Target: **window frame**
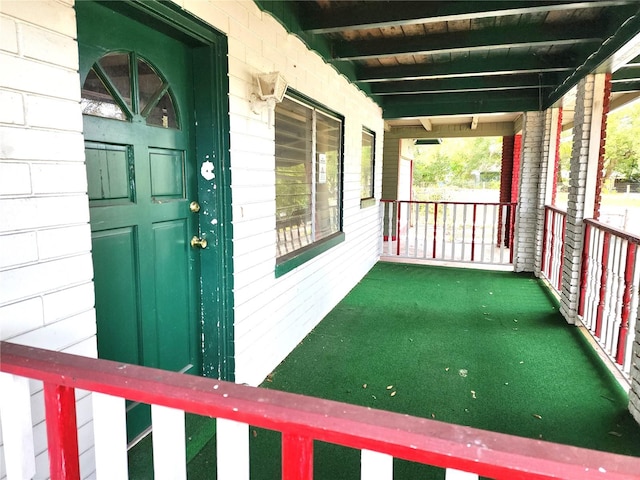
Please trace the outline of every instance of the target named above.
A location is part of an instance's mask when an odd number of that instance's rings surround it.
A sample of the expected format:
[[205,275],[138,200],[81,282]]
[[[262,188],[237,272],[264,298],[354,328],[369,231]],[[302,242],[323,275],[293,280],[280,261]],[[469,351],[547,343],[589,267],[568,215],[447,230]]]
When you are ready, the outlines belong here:
[[[345,120],[344,116],[319,103],[307,96],[289,88],[285,97],[300,104],[314,112],[318,112],[340,123],[339,132],[340,137],[338,141],[340,150],[337,163],[338,173],[337,210],[338,220],[337,231],[325,237],[278,257],[277,249],[278,239],[276,237],[276,254],[275,277],[277,278],[285,274],[346,240],[343,228],[344,204],[344,154],[345,132]],[[313,156],[313,161],[317,162],[316,146],[318,141],[315,117],[314,113],[311,148],[309,154]],[[315,196],[317,178],[314,174],[312,188]],[[313,199],[310,207],[316,203]],[[273,218],[276,219],[277,212]],[[276,236],[278,234],[276,225]]]
[[[361,191],[360,208],[366,208],[375,205],[375,167],[376,163],[375,159],[376,145],[376,133],[372,130],[364,126],[363,125],[362,129],[361,156],[361,174],[360,183]],[[371,136],[371,155],[370,160],[371,164],[370,168],[371,178],[370,195],[366,197],[362,197],[362,172],[364,156],[364,138],[365,134]]]

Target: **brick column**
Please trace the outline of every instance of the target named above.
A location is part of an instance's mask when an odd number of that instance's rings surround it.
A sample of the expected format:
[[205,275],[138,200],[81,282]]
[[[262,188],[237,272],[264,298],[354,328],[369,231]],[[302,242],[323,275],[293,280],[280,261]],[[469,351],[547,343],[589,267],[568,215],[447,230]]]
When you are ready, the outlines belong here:
[[518,134],[514,136],[513,159],[512,175],[511,188],[511,202],[518,202],[519,190],[520,167],[522,151],[522,134]]
[[525,271],[533,272],[535,268],[537,244],[538,244],[537,233],[539,212],[541,177],[543,173],[541,169],[544,157],[545,117],[545,112],[526,112],[524,118],[524,122],[522,142],[522,153],[520,161],[520,177],[518,203],[516,214],[514,264],[514,271],[519,272]]
[[576,323],[579,292],[581,253],[583,241],[583,219],[591,217],[594,211],[596,185],[600,177],[598,173],[598,160],[600,148],[601,119],[603,108],[604,82],[604,74],[588,75],[578,83],[574,120],[574,128],[572,154],[571,158],[564,254],[562,286],[560,311],[569,324]]

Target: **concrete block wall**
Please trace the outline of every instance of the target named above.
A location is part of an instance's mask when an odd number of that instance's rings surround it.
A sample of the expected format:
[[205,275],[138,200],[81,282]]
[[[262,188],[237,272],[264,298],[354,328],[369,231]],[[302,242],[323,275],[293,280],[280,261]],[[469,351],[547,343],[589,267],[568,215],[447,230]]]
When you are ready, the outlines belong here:
[[[375,195],[380,198],[382,187],[382,163],[383,121],[379,107],[294,36],[289,34],[271,15],[262,12],[250,1],[223,2],[185,1],[177,3],[229,36],[229,100],[231,129],[230,136],[234,245],[235,353],[236,381],[254,385],[260,383],[363,276],[379,258],[380,236],[379,204],[360,208],[360,175],[362,128],[367,127],[376,134],[376,152]],[[281,71],[292,88],[344,117],[344,173],[343,222],[346,241],[276,279],[274,272],[276,261],[275,200],[275,130],[269,125],[267,111],[257,115],[252,112],[249,103],[250,94],[255,91],[255,77],[258,73]]]
[[[27,2],[4,0],[0,3],[0,160],[0,339],[12,342],[96,357],[94,300],[89,213],[83,145],[75,13],[71,1],[57,0]],[[93,478],[94,468],[90,395],[77,392],[81,474],[83,478]],[[31,382],[37,478],[48,478],[48,463],[42,387],[38,382]],[[0,478],[4,478],[4,449],[0,444]]]
[[543,243],[544,235],[544,225],[545,207],[548,190],[552,188],[552,185],[548,184],[548,175],[550,167],[553,168],[553,165],[550,166],[548,161],[550,154],[551,137],[554,131],[552,127],[552,123],[555,117],[551,108],[544,112],[544,120],[541,153],[536,204],[536,225],[535,246],[534,271],[535,275],[539,277],[541,273]]
[[519,188],[519,201],[516,212],[514,266],[514,270],[518,272],[534,272],[536,255],[537,248],[540,187],[539,179],[541,174],[542,162],[544,155],[543,147],[545,131],[545,112],[527,112],[524,116],[524,123],[522,139],[522,152],[520,161]]
[[574,119],[574,129],[571,161],[565,237],[565,248],[562,277],[562,286],[560,311],[568,322],[572,324],[576,322],[579,297],[579,282],[582,246],[583,240],[583,218],[585,218],[585,205],[589,159],[589,147],[591,139],[591,129],[595,82],[594,75],[589,75],[578,83]]

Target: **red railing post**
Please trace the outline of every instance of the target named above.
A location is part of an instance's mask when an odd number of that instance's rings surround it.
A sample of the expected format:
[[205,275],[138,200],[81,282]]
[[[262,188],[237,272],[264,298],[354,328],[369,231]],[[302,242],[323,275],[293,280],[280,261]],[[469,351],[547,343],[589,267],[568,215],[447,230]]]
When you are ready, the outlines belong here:
[[608,274],[609,249],[610,247],[610,232],[604,232],[603,247],[601,261],[601,269],[599,299],[597,310],[595,333],[596,337],[600,338],[601,334],[605,303],[606,303],[606,297]]
[[586,298],[589,263],[589,255],[590,243],[591,227],[589,223],[585,223],[585,230],[582,249],[581,262],[580,285],[580,292],[578,310],[578,316],[584,316],[584,310]]
[[282,480],[313,480],[313,439],[310,437],[305,437],[290,433],[282,433]]
[[471,254],[471,261],[474,261],[475,255],[475,237],[477,210],[477,204],[473,204],[472,226],[472,233]]
[[52,480],[80,480],[76,414],[75,393],[73,388],[45,382],[44,387],[44,399],[45,407],[49,458],[50,462],[50,472]]
[[432,258],[436,259],[437,238],[437,227],[438,207],[438,203],[434,203],[434,218],[433,239],[433,245]]
[[515,220],[517,203],[512,203],[510,211],[510,233],[509,237],[510,259],[510,263],[513,263],[514,253]]
[[631,302],[633,276],[637,244],[629,242],[627,246],[624,279],[624,291],[622,301],[621,321],[616,351],[616,363],[623,366],[626,347],[626,340],[629,328],[629,322]]

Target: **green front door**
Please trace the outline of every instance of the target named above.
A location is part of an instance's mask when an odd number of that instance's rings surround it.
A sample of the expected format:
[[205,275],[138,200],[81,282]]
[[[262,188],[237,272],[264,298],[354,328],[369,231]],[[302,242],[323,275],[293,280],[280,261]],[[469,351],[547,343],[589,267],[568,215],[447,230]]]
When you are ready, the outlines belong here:
[[[102,6],[79,1],[78,6],[84,128],[96,298],[98,353],[101,358],[195,374],[201,374],[199,296],[200,286],[199,257],[202,245],[191,246],[191,239],[198,236],[197,185],[196,178],[192,54],[188,45]],[[130,441],[148,426],[148,407],[130,404],[128,419]]]

